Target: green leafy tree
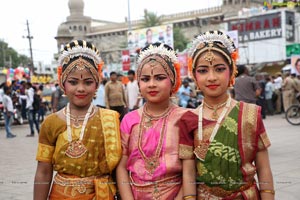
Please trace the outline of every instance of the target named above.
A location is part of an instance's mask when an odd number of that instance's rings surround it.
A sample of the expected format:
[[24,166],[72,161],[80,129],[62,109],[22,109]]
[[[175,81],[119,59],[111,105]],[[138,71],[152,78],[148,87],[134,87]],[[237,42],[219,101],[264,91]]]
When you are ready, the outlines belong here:
[[[189,41],[188,40],[181,31],[181,29],[177,27],[176,26],[173,30],[174,44],[174,49],[180,51],[181,51],[185,50],[187,45]],[[154,26],[158,26],[162,24],[161,20],[161,16],[157,16],[154,12],[148,11],[145,9],[144,14],[144,23],[142,24],[143,28],[151,27]]]
[[15,68],[21,65],[27,66],[30,62],[30,58],[24,55],[18,54],[17,51],[10,47],[7,46],[9,45],[5,42],[0,40],[0,67],[10,67]]
[[151,27],[153,26],[157,26],[161,25],[161,16],[157,16],[157,14],[153,12],[149,11],[148,12],[146,8],[144,11],[144,22],[142,24],[143,28]]
[[188,40],[184,35],[179,27],[174,27],[173,31],[174,43],[174,49],[179,51],[180,52],[186,49],[187,45],[189,41]]

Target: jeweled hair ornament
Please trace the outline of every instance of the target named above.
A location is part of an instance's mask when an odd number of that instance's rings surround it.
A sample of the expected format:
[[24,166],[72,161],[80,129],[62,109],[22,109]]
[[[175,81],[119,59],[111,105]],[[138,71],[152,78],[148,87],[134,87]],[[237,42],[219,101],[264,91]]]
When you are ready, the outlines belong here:
[[139,55],[137,63],[139,64],[147,57],[151,55],[157,54],[161,56],[166,56],[174,63],[178,62],[178,59],[174,50],[169,50],[166,48],[165,48],[163,43],[158,46],[150,45],[148,49],[143,51],[141,51],[140,55]]
[[61,54],[58,61],[60,65],[57,70],[58,78],[60,86],[64,91],[64,83],[66,79],[70,72],[74,69],[80,70],[87,69],[92,73],[92,75],[99,86],[100,79],[102,71],[103,62],[100,56],[100,53],[96,47],[92,44],[83,40],[76,40],[69,43],[61,50]]
[[221,53],[226,59],[232,71],[230,83],[231,84],[228,85],[233,86],[235,77],[237,73],[236,65],[236,61],[238,57],[238,53],[233,41],[230,37],[221,31],[210,31],[199,35],[193,40],[191,48],[189,50],[188,66],[190,71],[192,72],[195,68],[196,63],[198,58],[202,53],[207,52],[204,58],[206,61],[211,62],[214,58],[214,56],[213,51]]
[[181,83],[180,74],[180,64],[177,57],[176,53],[172,48],[167,45],[163,43],[157,43],[151,44],[140,51],[140,53],[137,62],[138,66],[137,73],[138,82],[140,79],[140,77],[143,66],[147,63],[155,61],[161,64],[164,69],[169,76],[173,86],[172,93],[173,93],[177,92],[179,88]]
[[100,53],[96,47],[93,44],[91,48],[87,46],[86,40],[85,42],[84,40],[82,45],[83,46],[79,45],[78,41],[74,41],[75,46],[71,47],[71,45],[70,44],[66,45],[66,47],[61,50],[61,54],[58,60],[58,62],[62,67],[66,60],[71,59],[75,57],[80,57],[78,56],[86,57],[94,61],[95,65],[97,66],[102,60],[100,56]]

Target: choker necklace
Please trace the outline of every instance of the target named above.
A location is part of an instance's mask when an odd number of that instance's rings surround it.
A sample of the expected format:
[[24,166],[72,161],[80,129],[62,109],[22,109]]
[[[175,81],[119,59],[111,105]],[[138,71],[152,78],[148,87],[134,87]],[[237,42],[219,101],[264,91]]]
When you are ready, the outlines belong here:
[[217,120],[219,116],[217,112],[218,109],[224,107],[226,105],[227,101],[227,99],[225,102],[218,104],[214,106],[212,106],[208,105],[204,100],[203,103],[208,109],[213,110],[211,118],[214,120]]
[[70,115],[71,117],[70,110],[70,106],[68,102],[66,109],[67,108],[66,118],[67,124],[67,133],[69,145],[65,153],[68,157],[73,158],[78,158],[84,155],[87,151],[87,149],[82,142],[82,141],[84,134],[85,128],[92,110],[93,106],[93,104],[91,103],[85,116],[80,133],[79,139],[77,140],[72,141],[72,133]]
[[203,131],[202,127],[203,117],[203,104],[201,104],[199,108],[198,121],[198,135],[197,141],[199,144],[194,150],[194,155],[195,153],[196,157],[202,161],[204,161],[204,160],[210,144],[214,139],[215,135],[216,135],[221,123],[224,118],[230,107],[231,101],[231,97],[229,96],[226,102],[225,107],[222,112],[219,118],[218,119],[216,124],[209,139],[210,140],[203,140]]
[[156,169],[160,164],[159,159],[162,149],[163,145],[163,141],[165,133],[166,127],[167,119],[170,113],[170,108],[167,109],[167,112],[165,112],[161,115],[160,119],[163,118],[162,124],[160,130],[160,135],[158,144],[155,151],[154,155],[153,155],[149,157],[146,156],[142,148],[142,142],[143,134],[146,129],[145,123],[146,123],[145,117],[147,117],[144,114],[145,106],[144,106],[140,124],[139,125],[138,144],[138,149],[145,163],[145,169],[152,175]]
[[[83,122],[85,118],[85,116],[78,116],[70,114],[70,119],[73,121],[72,126],[76,128],[79,128],[81,124],[80,122]],[[66,117],[67,115],[66,106],[63,110],[63,113]],[[93,109],[89,117],[89,118],[94,115],[95,111],[95,109]]]
[[144,123],[144,127],[147,128],[148,128],[152,127],[153,123],[153,121],[160,120],[158,119],[163,118],[167,115],[168,115],[170,110],[172,106],[169,105],[166,110],[166,111],[161,114],[157,115],[150,114],[147,110],[147,104],[145,104],[143,110],[143,115],[145,115]]

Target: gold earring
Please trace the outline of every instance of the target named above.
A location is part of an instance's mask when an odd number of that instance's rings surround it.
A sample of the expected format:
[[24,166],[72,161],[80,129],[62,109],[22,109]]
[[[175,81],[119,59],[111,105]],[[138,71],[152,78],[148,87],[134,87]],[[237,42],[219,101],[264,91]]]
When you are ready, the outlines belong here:
[[201,92],[201,91],[198,86],[195,86],[195,91],[197,92]]
[[65,90],[63,90],[63,92],[62,97],[66,97],[67,96]]
[[143,97],[140,93],[137,98],[139,99],[143,99]]

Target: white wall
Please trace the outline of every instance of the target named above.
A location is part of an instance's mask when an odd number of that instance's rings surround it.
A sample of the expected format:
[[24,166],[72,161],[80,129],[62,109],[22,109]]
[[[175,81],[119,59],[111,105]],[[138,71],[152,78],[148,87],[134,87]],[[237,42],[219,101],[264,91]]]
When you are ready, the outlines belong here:
[[285,38],[277,38],[275,39],[262,40],[258,41],[250,42],[244,44],[240,44],[239,53],[240,57],[238,63],[241,64],[249,64],[266,62],[270,62],[284,60],[286,59],[286,43]]

